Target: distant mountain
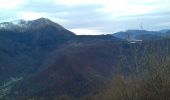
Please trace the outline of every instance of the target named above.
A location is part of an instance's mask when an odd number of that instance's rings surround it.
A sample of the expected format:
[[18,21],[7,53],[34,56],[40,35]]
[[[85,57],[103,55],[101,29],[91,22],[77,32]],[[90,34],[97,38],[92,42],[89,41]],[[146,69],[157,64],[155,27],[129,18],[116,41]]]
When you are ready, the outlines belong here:
[[164,37],[169,38],[170,38],[170,30],[168,31],[165,33],[164,32]]
[[165,29],[158,31],[162,33],[168,33],[166,32],[170,31],[170,29]]
[[165,37],[161,36],[150,34],[145,34],[141,35],[138,35],[134,38],[138,40],[148,41],[159,40],[164,38]]
[[137,39],[142,39],[142,36],[145,36],[143,38],[145,39],[147,38],[150,39],[148,38],[153,39],[157,38],[155,39],[161,38],[164,34],[160,32],[154,31],[140,30],[127,30],[129,31],[122,32],[118,32],[113,34],[114,37],[115,35],[115,37],[127,40],[130,39],[135,40],[135,39],[139,40]]

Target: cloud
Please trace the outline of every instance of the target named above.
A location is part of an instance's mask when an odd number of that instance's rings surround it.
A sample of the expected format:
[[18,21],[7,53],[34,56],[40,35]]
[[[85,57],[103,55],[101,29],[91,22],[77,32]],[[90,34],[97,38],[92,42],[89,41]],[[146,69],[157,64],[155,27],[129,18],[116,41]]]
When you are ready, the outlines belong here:
[[22,0],[0,0],[0,9],[6,10],[10,10],[18,7],[18,6],[23,4],[25,2]]
[[81,34],[86,35],[90,35],[88,34],[93,35],[103,34],[103,32],[95,30],[89,29],[71,29],[69,30],[78,34],[76,35],[83,35]]
[[[22,19],[26,19],[30,20],[35,19],[41,17],[45,17],[49,18],[58,23],[78,34],[105,34],[128,29],[139,29],[139,25],[142,21],[144,24],[144,28],[146,29],[153,30],[157,30],[163,28],[168,28],[170,25],[169,21],[170,13],[169,7],[170,5],[170,1],[168,0],[42,0],[14,0],[7,0],[9,1],[4,0],[0,0],[0,13],[2,14],[0,17],[0,21],[9,20]],[[6,6],[9,4],[11,6]]]
[[43,17],[47,17],[49,16],[45,13],[31,12],[20,12],[19,14],[21,19],[30,20],[38,19],[39,18]]

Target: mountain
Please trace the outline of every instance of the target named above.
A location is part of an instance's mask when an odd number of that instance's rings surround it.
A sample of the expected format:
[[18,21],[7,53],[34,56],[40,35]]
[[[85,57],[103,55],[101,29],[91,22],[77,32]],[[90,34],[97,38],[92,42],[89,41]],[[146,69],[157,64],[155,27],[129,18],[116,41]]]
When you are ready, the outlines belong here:
[[[157,66],[161,65],[165,58],[167,59],[170,52],[169,45],[169,39],[162,38],[162,33],[158,32],[142,30],[129,30],[125,32],[121,32],[110,35],[82,35],[78,36],[56,23],[46,18],[41,18],[36,20],[30,21],[21,20],[2,23],[0,25],[0,99],[3,100],[94,100],[96,99],[88,99],[88,96],[94,96],[97,94],[105,94],[104,89],[122,87],[118,89],[122,98],[122,94],[126,96],[132,93],[135,93],[128,97],[134,98],[134,94],[136,97],[136,89],[138,92],[137,82],[144,83],[139,79],[152,75],[151,79],[147,79],[156,82],[152,78],[161,79],[159,82],[163,82],[161,78],[164,74],[157,78],[158,73],[147,74],[151,69],[156,70]],[[132,44],[126,41],[130,37],[126,34],[131,34],[131,39],[140,39],[145,40],[140,43],[136,43]],[[152,88],[161,87],[157,82]],[[120,84],[116,85],[110,85],[113,84],[120,81]],[[140,89],[145,89],[149,82],[145,84],[147,85]],[[158,68],[159,71],[165,71],[161,68]],[[130,90],[135,92],[127,92]],[[132,82],[136,85],[131,85]],[[112,91],[109,95],[108,96],[112,95]],[[153,86],[149,84],[148,87]],[[153,89],[149,88],[149,91]],[[97,100],[102,96],[99,96]],[[109,100],[113,100],[111,97]],[[114,100],[120,100],[119,98]],[[125,89],[129,90],[122,91]],[[152,40],[154,41],[147,41]],[[83,98],[85,99],[78,99]]]
[[2,82],[7,81],[11,78],[14,77],[14,78],[18,77],[22,77],[28,74],[33,73],[40,69],[41,69],[47,58],[49,53],[50,53],[64,43],[68,41],[73,38],[74,38],[75,34],[69,31],[56,23],[53,22],[48,19],[45,18],[41,18],[36,20],[30,21],[18,20],[20,21],[5,22],[0,24],[0,75],[0,83],[4,83]]
[[[46,100],[56,100],[50,98],[56,98],[54,97],[67,96],[75,98],[73,99],[65,99],[68,100],[82,100],[78,98],[90,95],[94,95],[99,92],[104,88],[105,89],[112,79],[117,77],[119,75],[126,79],[128,77],[133,77],[136,70],[136,66],[138,66],[138,70],[139,72],[145,69],[146,60],[149,60],[148,56],[154,52],[159,56],[163,57],[166,53],[166,48],[165,44],[169,42],[169,41],[164,40],[144,41],[140,44],[129,44],[128,42],[120,40],[109,35],[107,36],[78,36],[72,40],[63,45],[58,49],[52,53],[49,60],[51,61],[45,69],[40,72],[26,78],[20,81],[14,85],[11,91],[7,97],[24,97],[21,99],[27,99],[32,97],[36,98],[43,98]],[[40,100],[42,99],[35,99]]]
[[154,31],[140,30],[128,30],[124,32],[118,32],[113,34],[114,37],[115,35],[115,37],[127,40],[132,39],[130,40],[135,40],[142,39],[142,37],[143,35],[144,37],[143,38],[146,39],[146,38],[150,39],[148,38],[153,39],[157,39],[162,37],[163,35],[164,37],[164,34],[160,32]]
[[164,33],[168,33],[166,32],[170,31],[170,29],[163,29],[158,32]]
[[144,34],[142,35],[138,35],[134,38],[138,40],[148,41],[159,40],[165,38],[162,36],[150,34]]
[[8,30],[9,32],[9,30],[12,31],[18,31],[23,32],[27,31],[32,30],[42,29],[44,27],[48,27],[48,26],[56,28],[58,30],[67,30],[60,25],[56,23],[51,21],[51,20],[44,18],[40,18],[32,21],[21,20],[17,20],[9,22],[6,22],[0,23],[0,29]]
[[[13,90],[14,90],[12,95],[15,95],[23,97],[31,96],[40,97],[66,95],[68,95],[76,97],[83,96],[94,92],[98,89],[99,89],[113,77],[110,77],[114,74],[121,72],[125,69],[120,66],[119,65],[119,61],[120,51],[122,48],[122,44],[127,45],[125,42],[113,37],[109,35],[107,36],[78,36],[77,38],[62,46],[64,48],[57,49],[57,51],[52,54],[54,56],[49,60],[52,61],[47,68],[39,73],[25,79],[26,80],[20,81],[16,86],[15,85]],[[128,48],[121,52],[128,54],[129,48]]]
[[170,30],[168,31],[165,33],[164,32],[164,37],[165,37],[169,38],[170,36]]
[[[62,93],[67,94],[71,94],[75,96],[80,96],[88,93],[89,89],[93,87],[96,83],[96,88],[102,85],[104,81],[94,78],[99,76],[107,78],[112,72],[107,73],[107,71],[112,70],[109,68],[115,68],[111,65],[117,61],[118,56],[114,55],[118,53],[117,49],[122,46],[118,44],[126,42],[111,35],[87,36],[77,36],[73,33],[59,25],[45,18],[41,18],[36,20],[30,21],[26,21],[22,20],[9,22],[1,23],[0,34],[0,95],[0,99],[2,98],[6,100],[5,98],[14,95],[24,96],[27,95],[31,96],[32,95],[43,95],[48,89],[49,93],[46,95],[49,96],[54,94],[58,95]],[[102,68],[102,65],[108,65],[108,68]],[[28,91],[22,90],[24,86]],[[108,51],[104,52],[107,48],[108,47]],[[59,91],[55,91],[55,89],[59,89]],[[109,57],[105,60],[104,59],[105,57]],[[76,91],[81,90],[79,93]],[[81,85],[85,87],[77,86]],[[89,60],[92,58],[94,60]],[[12,95],[7,95],[10,93]],[[18,90],[18,94],[16,93]],[[21,90],[23,93],[22,95]],[[84,88],[87,87],[87,89]]]

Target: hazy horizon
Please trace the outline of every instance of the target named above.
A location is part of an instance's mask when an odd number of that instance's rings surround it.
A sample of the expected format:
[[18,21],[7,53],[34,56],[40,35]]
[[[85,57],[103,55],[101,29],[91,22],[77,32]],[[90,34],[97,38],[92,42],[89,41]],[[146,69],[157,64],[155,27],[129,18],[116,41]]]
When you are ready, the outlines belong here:
[[142,22],[143,24],[143,29],[152,31],[164,29],[169,29],[170,23],[170,12],[169,8],[170,4],[170,1],[166,0],[137,0],[139,1],[133,0],[118,0],[120,1],[114,0],[85,0],[87,1],[79,0],[43,0],[45,1],[37,0],[14,0],[7,0],[9,1],[4,0],[0,0],[0,11],[1,15],[0,18],[0,22],[16,20],[20,19],[31,20],[36,19],[42,17],[48,18],[57,23],[61,24],[61,25],[77,34],[81,35],[86,34],[92,35],[101,34],[108,34],[126,30],[131,29],[140,29],[140,26]]

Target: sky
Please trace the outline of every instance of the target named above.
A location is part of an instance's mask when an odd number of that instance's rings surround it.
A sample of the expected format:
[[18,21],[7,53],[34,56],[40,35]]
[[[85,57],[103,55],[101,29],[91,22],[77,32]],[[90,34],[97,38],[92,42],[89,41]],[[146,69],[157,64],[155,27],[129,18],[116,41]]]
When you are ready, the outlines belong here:
[[143,29],[148,30],[153,30],[170,29],[170,0],[0,0],[0,22],[4,22],[9,21],[22,19],[29,20],[33,20],[42,17],[48,18],[57,23],[61,25],[79,35],[87,35],[107,34],[111,34],[120,31],[124,31],[130,29],[140,29],[141,24],[143,25]]

